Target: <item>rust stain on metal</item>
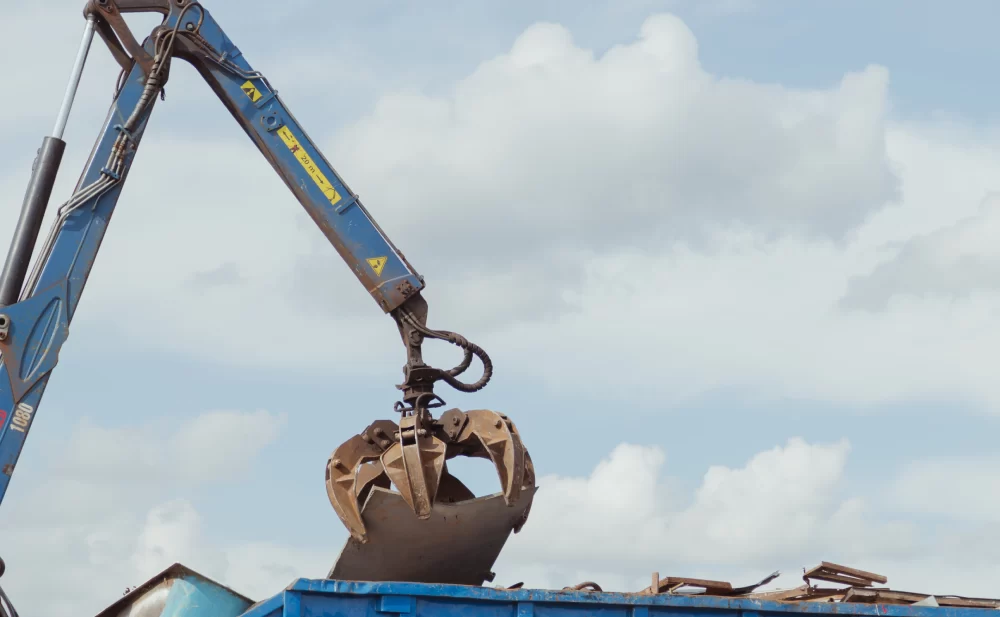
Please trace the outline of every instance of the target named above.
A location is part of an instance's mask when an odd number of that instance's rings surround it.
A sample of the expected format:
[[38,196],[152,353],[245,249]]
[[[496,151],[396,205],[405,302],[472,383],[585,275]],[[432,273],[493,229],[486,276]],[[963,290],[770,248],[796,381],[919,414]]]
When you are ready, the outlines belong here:
[[407,280],[405,280],[397,286],[397,291],[403,298],[407,298],[418,290]]

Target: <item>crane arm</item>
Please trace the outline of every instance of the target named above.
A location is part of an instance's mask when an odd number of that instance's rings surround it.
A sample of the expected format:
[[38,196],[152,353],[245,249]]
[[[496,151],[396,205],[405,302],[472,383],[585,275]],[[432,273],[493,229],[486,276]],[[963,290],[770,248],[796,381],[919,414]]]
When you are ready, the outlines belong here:
[[[507,504],[514,504],[523,485],[533,483],[532,465],[509,418],[491,411],[462,412],[451,409],[436,420],[429,410],[445,404],[432,390],[440,380],[465,393],[482,389],[492,376],[492,365],[487,353],[458,334],[428,328],[424,281],[380,227],[292,115],[266,77],[252,67],[203,6],[196,0],[89,0],[84,12],[88,25],[86,39],[98,33],[122,68],[116,93],[101,132],[71,197],[60,207],[51,233],[41,246],[34,270],[25,272],[62,153],[61,128],[44,140],[0,284],[0,471],[0,501],[3,498],[86,283],[155,106],[168,79],[172,58],[183,58],[195,68],[268,161],[385,314],[394,318],[407,354],[397,407],[400,422],[380,420],[336,449],[327,462],[326,478],[329,500],[354,538],[364,542],[366,538],[358,504],[372,487],[394,484],[420,519],[428,517],[439,488],[452,500],[472,495],[443,468],[445,459],[458,455],[490,457],[499,471]],[[464,359],[459,365],[446,371],[424,364],[421,351],[425,338],[441,339],[464,349]],[[140,45],[123,20],[126,12],[160,12],[164,19]],[[477,355],[484,365],[483,377],[471,384],[458,380]],[[376,470],[361,471],[366,463],[376,463]],[[66,123],[62,112],[57,127]]]

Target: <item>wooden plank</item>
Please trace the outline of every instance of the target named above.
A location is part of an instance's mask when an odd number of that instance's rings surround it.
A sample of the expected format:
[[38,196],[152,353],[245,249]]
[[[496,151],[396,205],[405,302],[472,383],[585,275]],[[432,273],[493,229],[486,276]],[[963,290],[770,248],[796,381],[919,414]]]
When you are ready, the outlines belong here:
[[[850,589],[844,598],[845,602],[903,603],[909,604],[925,599],[933,594],[905,592],[886,589]],[[975,599],[944,596],[933,596],[940,606],[975,608],[1000,608],[1000,601],[996,600]]]
[[755,599],[780,601],[793,598],[797,598],[808,594],[810,590],[810,586],[804,585],[799,587],[791,589],[754,593],[747,596]]
[[660,580],[661,587],[665,585],[685,585],[721,591],[732,591],[733,588],[730,582],[681,577],[668,577]]
[[996,600],[977,600],[964,598],[950,597],[941,597],[935,596],[935,600],[938,602],[939,606],[956,607],[983,608],[1000,608],[1000,601]]
[[823,572],[804,575],[804,578],[819,580],[823,581],[843,584],[860,587],[871,587],[875,584],[873,581],[844,576],[837,574],[832,574]]
[[883,584],[887,584],[887,577],[874,573],[829,562],[823,561],[817,569],[824,569],[835,574],[845,575],[859,579],[872,581],[873,582]]

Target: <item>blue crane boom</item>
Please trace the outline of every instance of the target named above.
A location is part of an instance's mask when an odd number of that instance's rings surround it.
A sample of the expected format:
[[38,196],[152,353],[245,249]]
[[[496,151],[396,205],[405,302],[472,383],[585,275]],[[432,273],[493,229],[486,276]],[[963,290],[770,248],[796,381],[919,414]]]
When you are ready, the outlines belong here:
[[[297,122],[267,78],[252,67],[200,2],[193,0],[89,0],[84,8],[87,28],[53,135],[46,137],[38,154],[0,283],[0,502],[6,491],[89,276],[155,106],[168,79],[172,58],[181,58],[194,67],[258,148],[384,313],[393,318],[407,352],[401,399],[395,406],[400,421],[379,420],[338,447],[326,463],[326,487],[332,506],[357,542],[368,540],[360,506],[373,488],[396,486],[418,519],[427,519],[436,499],[471,500],[472,493],[447,471],[445,460],[457,455],[489,458],[497,468],[507,506],[515,505],[522,487],[534,484],[530,460],[510,419],[498,412],[448,410],[436,419],[430,410],[445,405],[433,388],[440,380],[463,392],[479,391],[492,376],[492,363],[484,351],[458,334],[428,328],[424,281]],[[111,108],[73,194],[59,209],[51,234],[43,241],[33,270],[27,271],[65,145],[61,137],[94,33],[102,38],[122,69]],[[446,371],[423,363],[422,344],[428,337],[460,346],[465,356],[459,365]],[[124,14],[155,11],[164,18],[141,45],[126,26]],[[483,364],[483,376],[473,384],[458,380],[476,356]]]

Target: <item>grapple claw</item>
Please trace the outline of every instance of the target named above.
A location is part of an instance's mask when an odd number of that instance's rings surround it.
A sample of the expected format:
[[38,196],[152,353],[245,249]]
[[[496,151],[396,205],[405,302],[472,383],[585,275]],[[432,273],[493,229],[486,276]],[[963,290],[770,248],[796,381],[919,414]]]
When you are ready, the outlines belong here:
[[[509,507],[517,505],[523,489],[534,489],[535,477],[533,466],[515,425],[506,415],[483,409],[465,412],[452,408],[435,421],[426,414],[404,415],[398,425],[386,420],[375,422],[363,433],[348,440],[333,453],[327,464],[327,492],[334,509],[355,540],[362,544],[368,541],[361,510],[375,486],[389,491],[394,487],[418,519],[427,520],[436,502],[455,504],[476,499],[475,494],[448,472],[446,461],[457,456],[487,458],[492,461],[499,477],[504,503]],[[513,530],[518,531],[528,515],[527,510]]]
[[456,441],[468,456],[487,457],[493,462],[499,476],[504,498],[508,506],[517,501],[525,479],[525,451],[516,427],[505,415],[489,410],[473,410],[465,413],[468,420]]
[[407,416],[401,420],[398,440],[381,457],[382,464],[391,481],[395,484],[406,502],[420,519],[428,518],[439,486],[445,462],[446,444],[423,428],[418,428],[414,416]]
[[[388,479],[380,480],[385,471],[376,468],[370,472],[371,466],[365,466],[364,463],[379,460],[387,445],[392,444],[387,440],[398,430],[394,422],[386,420],[375,421],[363,434],[353,437],[336,449],[327,462],[326,471],[326,485],[328,497],[334,509],[353,537],[362,542],[366,541],[364,525],[361,518],[359,502],[362,493],[366,494],[373,483],[389,488]],[[362,484],[358,485],[360,469],[366,469]]]

